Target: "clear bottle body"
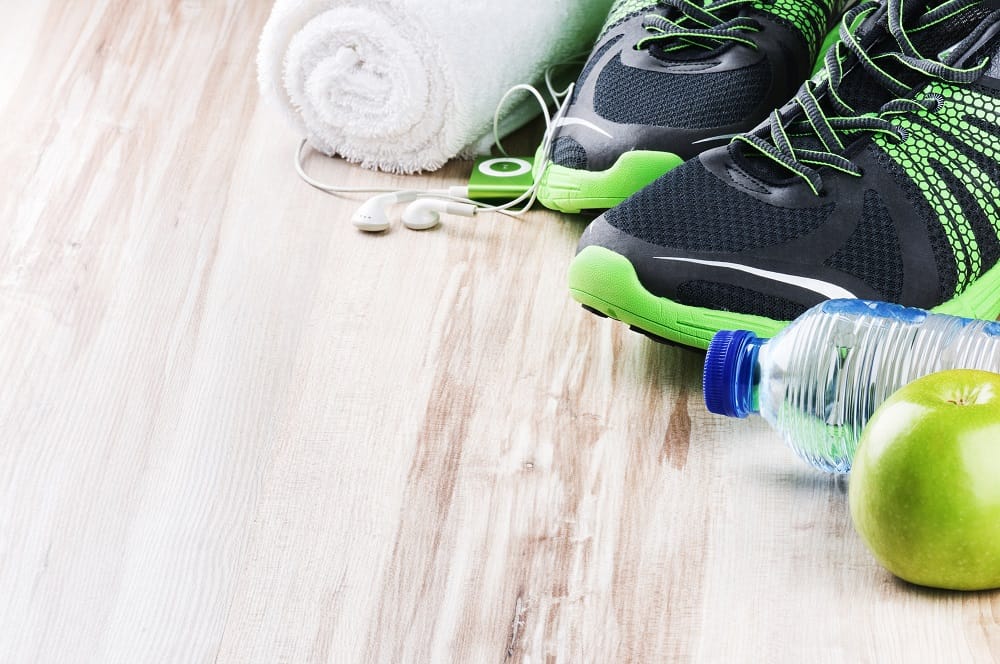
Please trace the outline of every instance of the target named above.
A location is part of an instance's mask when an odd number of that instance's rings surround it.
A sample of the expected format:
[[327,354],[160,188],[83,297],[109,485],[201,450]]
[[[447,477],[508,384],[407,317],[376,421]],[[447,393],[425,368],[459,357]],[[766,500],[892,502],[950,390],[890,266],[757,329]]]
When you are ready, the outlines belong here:
[[966,368],[1000,372],[1000,327],[998,323],[938,315],[894,305],[861,301],[835,300],[816,306],[758,350],[755,403],[761,415],[779,432],[800,457],[819,469],[837,473],[848,472],[864,426],[878,407],[898,389],[922,376],[948,369]]

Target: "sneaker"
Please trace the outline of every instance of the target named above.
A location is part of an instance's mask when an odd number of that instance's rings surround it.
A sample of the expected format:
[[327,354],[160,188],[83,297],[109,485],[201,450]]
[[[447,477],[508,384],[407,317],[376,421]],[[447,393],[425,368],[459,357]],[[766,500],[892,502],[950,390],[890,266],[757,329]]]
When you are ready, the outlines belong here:
[[967,317],[993,319],[1000,315],[1000,15],[991,1],[949,0],[928,11],[926,0],[891,0],[859,4],[844,17],[840,42],[827,54],[825,68],[761,127],[670,172],[620,206],[597,218],[584,233],[568,279],[573,296],[587,307],[663,339],[704,348],[719,329],[746,329],[768,337],[813,305],[830,298],[860,298],[886,301]]
[[539,200],[548,207],[566,212],[613,207],[667,171],[708,148],[726,144],[735,134],[750,130],[766,118],[768,113],[789,99],[813,71],[815,58],[832,22],[836,19],[843,0],[720,0],[704,3],[693,0],[616,0],[604,30],[578,80],[571,103],[556,126],[550,163],[539,177]]

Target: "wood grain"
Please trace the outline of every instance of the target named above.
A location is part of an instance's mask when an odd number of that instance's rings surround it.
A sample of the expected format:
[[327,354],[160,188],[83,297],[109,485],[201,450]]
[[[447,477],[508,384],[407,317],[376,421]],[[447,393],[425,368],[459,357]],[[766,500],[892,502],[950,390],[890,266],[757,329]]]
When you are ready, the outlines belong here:
[[[0,662],[492,662],[731,661],[820,662],[1000,661],[1000,594],[931,593],[896,581],[873,562],[849,524],[844,481],[816,474],[799,463],[762,421],[730,422],[708,416],[700,402],[700,354],[659,345],[581,311],[565,293],[565,270],[585,221],[540,211],[523,218],[450,219],[437,231],[360,235],[347,221],[356,203],[322,195],[298,182],[289,164],[296,137],[257,99],[252,62],[268,2],[145,2],[7,3],[0,7],[0,193]],[[442,186],[461,179],[466,164],[404,181],[314,156],[308,167],[319,176],[348,185]]]

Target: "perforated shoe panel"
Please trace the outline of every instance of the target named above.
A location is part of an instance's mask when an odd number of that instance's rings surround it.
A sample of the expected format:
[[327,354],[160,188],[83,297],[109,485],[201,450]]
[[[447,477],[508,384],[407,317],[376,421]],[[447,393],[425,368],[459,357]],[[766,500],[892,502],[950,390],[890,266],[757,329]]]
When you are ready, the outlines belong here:
[[736,285],[699,280],[682,283],[678,288],[677,295],[678,301],[690,306],[736,312],[765,317],[780,321],[792,321],[807,310],[806,306],[781,297],[766,294]]
[[686,251],[717,252],[737,252],[783,244],[807,234],[823,225],[835,208],[834,202],[821,207],[798,209],[788,209],[770,205],[727,185],[695,159],[686,163],[642,190],[624,203],[606,213],[605,217],[609,224],[634,237],[659,246]]
[[727,71],[692,74],[678,74],[626,67],[619,57],[611,60],[598,76],[594,98],[594,111],[604,119],[616,123],[697,129],[724,126],[739,122],[752,109],[761,103],[770,88],[771,80],[771,65],[765,60],[745,68]]
[[855,231],[845,245],[833,256],[826,261],[826,265],[857,277],[877,290],[883,299],[890,302],[898,301],[902,293],[904,268],[901,247],[895,226],[889,212],[879,194],[872,189],[865,192],[861,218]]
[[585,148],[577,141],[569,137],[558,137],[554,143],[553,147],[552,160],[555,164],[569,168],[580,169],[585,169],[587,165],[587,154]]

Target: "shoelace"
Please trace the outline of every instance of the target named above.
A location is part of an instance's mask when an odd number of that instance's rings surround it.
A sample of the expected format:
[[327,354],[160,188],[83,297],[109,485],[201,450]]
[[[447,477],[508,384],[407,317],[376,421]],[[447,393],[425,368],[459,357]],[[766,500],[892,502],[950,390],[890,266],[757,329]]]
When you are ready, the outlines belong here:
[[720,18],[719,14],[728,10],[754,4],[755,0],[720,0],[704,7],[690,0],[660,0],[659,5],[672,8],[679,12],[680,16],[674,19],[652,14],[644,18],[643,26],[650,35],[638,41],[635,46],[638,51],[657,43],[665,53],[695,46],[711,50],[718,47],[720,43],[728,41],[744,44],[756,50],[758,46],[745,36],[748,32],[760,32],[761,26],[750,17],[736,17],[726,20]]
[[[944,102],[940,97],[929,95],[919,100],[908,98],[914,88],[890,74],[882,64],[898,63],[926,78],[957,84],[974,82],[988,65],[988,58],[972,68],[958,68],[955,63],[1000,17],[1000,11],[994,12],[966,37],[936,60],[924,57],[914,45],[910,33],[923,29],[934,29],[935,25],[979,4],[982,0],[950,0],[921,16],[914,28],[903,27],[903,0],[887,0],[887,27],[900,49],[870,57],[849,27],[858,24],[880,9],[879,1],[868,0],[846,13],[840,27],[840,41],[827,53],[820,77],[806,82],[793,100],[794,106],[783,115],[779,110],[773,111],[770,121],[757,130],[736,138],[806,181],[816,196],[822,195],[822,179],[817,167],[828,167],[860,178],[864,173],[847,157],[843,136],[859,132],[883,133],[903,142],[907,138],[905,130],[892,122],[893,116],[925,110],[934,111]],[[839,90],[846,71],[844,66],[853,54],[854,61],[895,97],[873,113],[860,113],[844,100]],[[823,149],[798,148],[792,138],[801,136],[817,137]],[[828,116],[818,99],[824,96],[836,115]]]

